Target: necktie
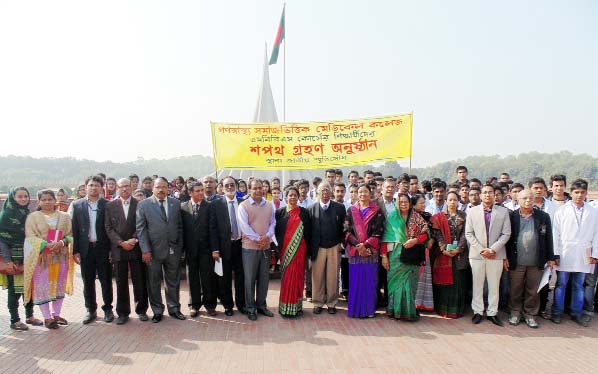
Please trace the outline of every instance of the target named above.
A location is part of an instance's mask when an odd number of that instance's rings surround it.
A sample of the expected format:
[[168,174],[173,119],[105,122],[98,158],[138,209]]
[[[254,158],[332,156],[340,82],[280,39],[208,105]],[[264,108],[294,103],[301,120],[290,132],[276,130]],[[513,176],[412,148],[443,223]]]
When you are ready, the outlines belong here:
[[199,204],[195,204],[194,206],[193,213],[194,217],[197,217],[199,213]]
[[160,208],[162,213],[165,220],[168,220],[166,213],[166,211],[164,205],[164,200],[159,200],[160,204]]
[[231,238],[232,240],[236,240],[238,239],[237,234],[238,236],[238,227],[235,210],[234,205],[234,201],[229,201],[229,214],[231,222]]

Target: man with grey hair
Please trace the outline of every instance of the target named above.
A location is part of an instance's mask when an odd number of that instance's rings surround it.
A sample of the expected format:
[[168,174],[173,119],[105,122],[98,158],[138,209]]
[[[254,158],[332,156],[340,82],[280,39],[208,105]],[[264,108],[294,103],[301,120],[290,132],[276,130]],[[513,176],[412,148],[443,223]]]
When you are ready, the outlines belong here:
[[335,314],[339,293],[339,275],[341,256],[341,243],[343,239],[343,225],[345,220],[346,212],[344,205],[332,200],[332,186],[327,182],[321,182],[317,189],[319,200],[308,207],[311,221],[311,240],[308,247],[312,263],[312,299],[315,314],[321,314],[325,304],[329,314]]
[[511,314],[509,324],[517,326],[523,317],[529,328],[537,328],[538,324],[533,317],[540,311],[540,295],[537,290],[540,283],[545,265],[552,268],[555,264],[551,220],[548,214],[539,209],[534,209],[534,195],[531,190],[527,189],[518,193],[517,199],[519,208],[510,214],[511,230],[511,235],[507,244],[507,259],[504,263],[505,270],[510,272],[510,292]]
[[213,200],[221,198],[223,196],[216,194],[217,179],[210,175],[206,175],[208,176],[203,177],[202,182],[204,186],[204,196],[207,202],[212,202]]
[[129,179],[122,178],[117,181],[118,198],[111,201],[106,205],[106,217],[104,222],[107,235],[111,243],[111,258],[115,272],[117,297],[116,310],[118,315],[117,324],[121,325],[127,322],[131,311],[128,276],[130,269],[136,313],[141,321],[147,321],[148,297],[146,282],[146,268],[141,259],[141,252],[138,242],[136,231],[136,213],[138,201],[131,196],[131,183]]

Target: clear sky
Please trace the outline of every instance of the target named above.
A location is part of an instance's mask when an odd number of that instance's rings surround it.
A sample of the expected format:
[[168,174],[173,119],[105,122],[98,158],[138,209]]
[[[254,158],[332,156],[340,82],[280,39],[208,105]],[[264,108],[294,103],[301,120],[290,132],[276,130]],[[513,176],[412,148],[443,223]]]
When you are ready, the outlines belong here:
[[[590,0],[568,1],[415,1],[289,0],[287,4],[287,121],[326,120],[414,112],[414,167],[479,154],[514,154],[534,150],[546,152],[565,150],[598,156],[598,39],[598,2]],[[283,3],[269,0],[107,1],[0,1],[0,155],[29,155],[35,157],[69,157],[130,162],[138,157],[161,158],[200,154],[211,155],[210,121],[251,122],[261,79],[265,41],[271,50]],[[271,66],[270,74],[278,111],[282,119],[282,50],[278,65]]]

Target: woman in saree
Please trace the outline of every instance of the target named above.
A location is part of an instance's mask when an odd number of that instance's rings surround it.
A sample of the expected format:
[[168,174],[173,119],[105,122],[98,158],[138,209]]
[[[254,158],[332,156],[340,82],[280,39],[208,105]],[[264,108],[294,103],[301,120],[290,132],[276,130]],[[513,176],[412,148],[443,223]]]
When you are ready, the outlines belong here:
[[[53,190],[43,190],[38,192],[39,210],[30,214],[27,218],[25,225],[24,267],[24,286],[25,300],[39,306],[44,317],[44,325],[49,329],[56,329],[61,325],[69,324],[60,314],[65,294],[72,294],[73,286],[74,264],[72,253],[72,231],[70,215],[56,210],[56,198]],[[52,312],[49,310],[52,303]]]
[[459,198],[456,192],[449,192],[446,199],[447,207],[447,213],[438,213],[431,218],[432,228],[432,234],[436,241],[435,250],[436,254],[433,269],[434,291],[434,303],[436,312],[440,315],[447,318],[458,318],[464,315],[466,302],[466,293],[465,284],[469,264],[465,230],[466,214],[458,209]]
[[276,222],[275,234],[280,250],[281,277],[279,307],[279,313],[284,317],[297,317],[303,314],[302,307],[305,272],[305,266],[310,229],[310,220],[308,211],[304,208],[297,205],[300,191],[295,187],[288,187],[286,191],[287,206],[277,209],[275,214]]
[[385,217],[377,204],[371,201],[376,185],[363,185],[358,188],[358,202],[348,209],[344,228],[346,249],[349,260],[349,284],[348,307],[348,316],[354,318],[373,318],[375,314],[377,299],[378,271],[378,263],[380,255],[380,242],[384,231]]
[[388,216],[382,244],[382,264],[387,270],[389,298],[388,297],[387,315],[392,318],[410,321],[416,321],[420,318],[416,308],[415,298],[418,284],[419,267],[425,258],[423,245],[428,238],[428,224],[418,212],[411,208],[411,201],[408,195],[400,193],[397,198],[397,207]]
[[25,224],[29,211],[30,194],[25,187],[10,188],[8,197],[4,204],[3,209],[0,213],[0,255],[5,269],[4,274],[0,274],[0,286],[7,290],[7,304],[10,315],[10,328],[15,330],[22,331],[28,330],[27,324],[38,326],[43,324],[40,320],[34,317],[33,302],[25,302],[26,324],[21,321],[19,314],[19,301],[23,295],[24,291],[23,286],[23,247],[25,239]]
[[[419,270],[418,283],[416,295],[416,308],[421,311],[434,311],[433,283],[432,274],[432,260],[430,254],[433,242],[430,231],[428,231],[428,240],[423,247],[425,247],[424,251],[425,259]],[[411,203],[413,210],[423,217],[428,224],[428,229],[430,226],[429,222],[431,217],[431,214],[425,211],[426,205],[425,196],[422,194],[416,194],[411,197]]]

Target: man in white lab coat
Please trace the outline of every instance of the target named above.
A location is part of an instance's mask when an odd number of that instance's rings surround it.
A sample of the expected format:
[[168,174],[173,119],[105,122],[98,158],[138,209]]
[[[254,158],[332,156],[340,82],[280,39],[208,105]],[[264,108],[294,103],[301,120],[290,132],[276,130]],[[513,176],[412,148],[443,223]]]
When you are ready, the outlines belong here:
[[[571,307],[571,315],[573,320],[582,326],[587,327],[591,318],[590,312],[583,313],[584,299],[584,282],[587,276],[593,277],[598,257],[598,210],[584,201],[587,195],[588,183],[581,178],[572,183],[570,188],[572,200],[560,207],[554,215],[553,232],[555,256],[560,256],[560,260],[557,260],[558,279],[553,303],[551,320],[557,324],[561,322],[561,316],[564,310],[564,299],[568,280],[571,279],[572,284]],[[588,287],[593,301],[594,291]],[[595,288],[596,281],[594,278],[593,283]]]

